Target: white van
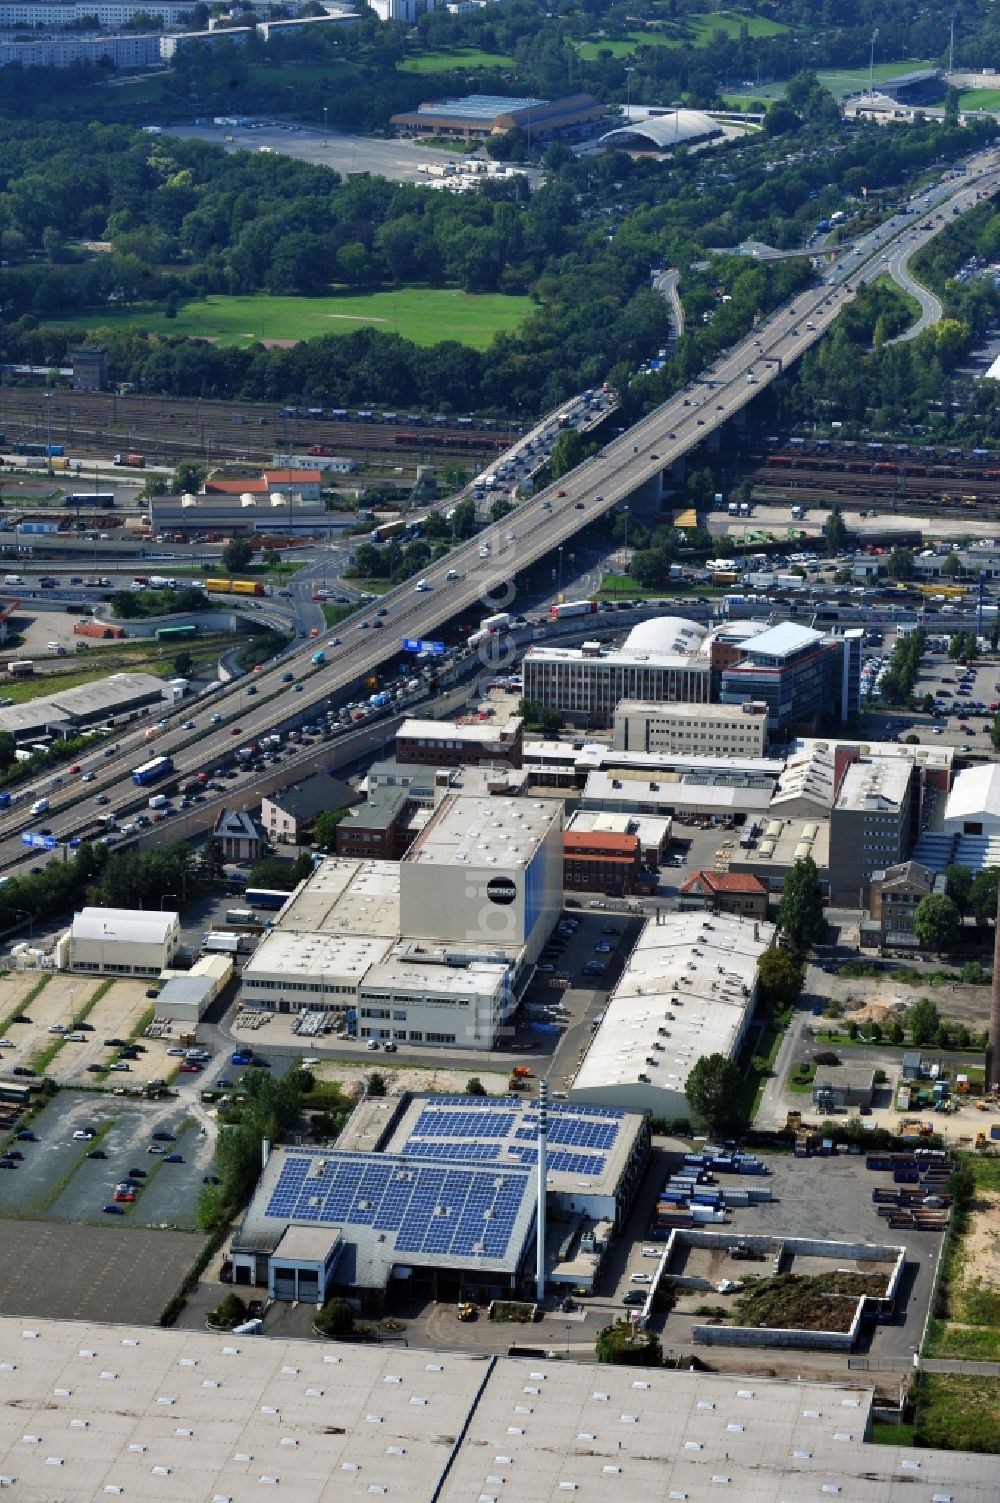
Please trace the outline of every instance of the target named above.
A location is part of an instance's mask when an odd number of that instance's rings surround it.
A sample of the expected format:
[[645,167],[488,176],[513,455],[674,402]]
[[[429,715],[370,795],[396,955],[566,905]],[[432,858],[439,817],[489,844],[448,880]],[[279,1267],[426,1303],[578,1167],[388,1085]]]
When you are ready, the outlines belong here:
[[15,574],[9,574],[4,576],[4,583],[9,586],[24,586],[24,579],[19,575]]
[[35,801],[30,808],[30,814],[34,816],[43,814],[49,810],[49,799],[42,797]]
[[160,793],[150,797],[148,801],[148,807],[151,809],[162,809],[167,805],[168,800],[165,794]]

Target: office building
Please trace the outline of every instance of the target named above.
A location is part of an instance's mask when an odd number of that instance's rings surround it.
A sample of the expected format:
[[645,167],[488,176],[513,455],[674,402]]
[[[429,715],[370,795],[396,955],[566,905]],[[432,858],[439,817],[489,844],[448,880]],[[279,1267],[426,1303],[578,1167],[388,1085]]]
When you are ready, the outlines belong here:
[[672,819],[646,815],[605,812],[587,809],[575,809],[566,826],[567,833],[584,834],[604,833],[637,835],[639,842],[641,866],[650,872],[656,872],[668,853],[672,830]]
[[156,977],[171,964],[181,944],[180,922],[178,913],[85,906],[74,918],[71,926],[57,947],[57,963],[72,971],[108,975]]
[[628,895],[655,886],[655,873],[643,873],[639,836],[633,832],[588,832],[579,829],[564,831],[564,889],[569,892],[586,891],[612,896]]
[[831,895],[834,901],[864,907],[867,901],[869,881],[873,872],[899,863],[908,855],[913,839],[911,768],[903,762],[880,761],[851,763],[844,773],[830,817],[830,873]]
[[617,750],[664,754],[687,754],[711,757],[762,757],[766,751],[768,711],[764,703],[747,703],[739,706],[712,704],[653,704],[624,700],[616,708],[614,719],[614,746]]
[[407,719],[395,734],[395,755],[398,763],[429,764],[435,767],[500,764],[519,768],[522,764],[523,742],[523,720],[518,716],[491,718],[470,723],[450,721]]
[[847,720],[860,710],[860,678],[863,631],[849,631],[840,636],[830,636],[792,622],[783,622],[744,642],[737,663],[721,672],[720,702],[732,705],[753,701],[767,704],[769,732],[776,733],[798,727],[816,727],[822,719]]
[[361,859],[399,860],[416,832],[410,823],[411,803],[405,788],[380,788],[372,792],[364,803],[355,806],[339,823],[336,830],[336,854],[340,857],[353,857]]
[[773,943],[775,931],[771,924],[724,914],[661,913],[647,921],[605,1008],[604,1016],[569,1091],[569,1100],[650,1113],[653,1117],[669,1121],[689,1117],[690,1109],[684,1092],[689,1071],[701,1057],[718,1052],[735,1059],[753,1015],[756,999],[758,959]]
[[525,654],[522,667],[524,697],[542,709],[553,710],[575,725],[595,727],[612,726],[618,704],[623,700],[663,703],[707,703],[710,698],[710,658],[701,650],[707,628],[697,623],[669,617],[645,621],[632,630],[621,648],[607,648],[597,641],[585,643],[578,649],[533,645]]

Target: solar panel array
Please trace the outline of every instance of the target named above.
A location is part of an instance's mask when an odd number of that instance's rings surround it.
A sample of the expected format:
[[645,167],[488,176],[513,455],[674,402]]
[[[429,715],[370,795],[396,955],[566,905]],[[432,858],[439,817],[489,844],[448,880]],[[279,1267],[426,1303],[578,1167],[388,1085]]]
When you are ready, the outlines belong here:
[[[512,1163],[529,1169],[537,1164],[537,1146],[538,1134],[538,1112],[536,1103],[510,1097],[478,1103],[467,1096],[439,1096],[421,1111],[401,1151],[407,1157],[445,1161]],[[549,1104],[547,1163],[550,1171],[596,1178],[603,1174],[618,1137],[624,1113],[618,1109],[558,1102]]]
[[506,1257],[521,1207],[530,1186],[530,1176],[516,1168],[446,1167],[365,1154],[303,1155],[290,1153],[285,1158],[264,1215],[305,1224],[363,1226],[394,1235],[395,1251],[470,1260]]

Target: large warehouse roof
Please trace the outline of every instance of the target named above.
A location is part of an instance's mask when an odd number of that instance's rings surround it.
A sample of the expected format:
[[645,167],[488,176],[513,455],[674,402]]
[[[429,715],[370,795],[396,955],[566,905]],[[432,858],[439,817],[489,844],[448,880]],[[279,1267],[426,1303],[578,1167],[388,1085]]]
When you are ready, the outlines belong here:
[[465,1503],[484,1496],[510,1503],[562,1503],[570,1491],[578,1503],[728,1497],[741,1503],[810,1503],[835,1490],[853,1503],[906,1503],[948,1495],[958,1503],[992,1503],[997,1493],[995,1456],[867,1443],[873,1396],[867,1388],[682,1371],[376,1346],[220,1335],[194,1330],[118,1326],[5,1317],[0,1326],[0,1472],[13,1497],[83,1503],[114,1495],[146,1503],[246,1503],[266,1486],[291,1503],[338,1503],[375,1494],[397,1503]]
[[608,132],[600,138],[600,145],[653,147],[658,150],[669,150],[676,145],[711,139],[723,134],[721,126],[706,113],[693,110],[681,110],[633,121],[627,125]]
[[944,816],[944,830],[949,831],[968,821],[1000,822],[1000,764],[990,763],[965,769],[957,774],[947,801]]
[[180,921],[176,912],[134,910],[100,907],[86,907],[74,916],[70,935],[75,940],[105,940],[138,944],[163,945]]

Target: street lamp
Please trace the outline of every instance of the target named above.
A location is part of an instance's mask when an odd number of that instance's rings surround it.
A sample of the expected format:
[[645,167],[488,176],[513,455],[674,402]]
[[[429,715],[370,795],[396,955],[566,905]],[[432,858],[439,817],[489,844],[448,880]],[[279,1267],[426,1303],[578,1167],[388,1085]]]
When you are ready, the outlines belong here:
[[557,547],[558,561],[558,575],[557,594],[561,599],[562,587],[562,575],[563,553],[563,546]]
[[630,94],[631,76],[635,71],[635,67],[625,67],[627,94],[626,117],[627,123],[630,123]]
[[178,895],[175,893],[166,893],[160,896],[159,911],[164,912],[164,903],[167,898],[177,899]]
[[869,85],[869,104],[873,99],[873,78],[874,56],[874,49],[876,40],[879,34],[879,28],[875,27],[872,34],[870,52]]

